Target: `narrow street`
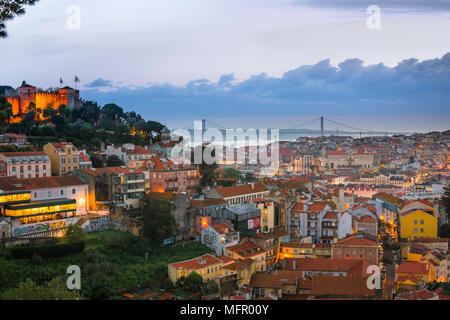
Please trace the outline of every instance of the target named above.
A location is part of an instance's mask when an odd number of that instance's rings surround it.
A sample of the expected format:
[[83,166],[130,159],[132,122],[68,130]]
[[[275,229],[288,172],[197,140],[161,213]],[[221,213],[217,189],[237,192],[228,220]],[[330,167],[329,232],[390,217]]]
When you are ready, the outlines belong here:
[[384,249],[383,256],[387,259],[393,263],[389,263],[384,264],[386,268],[385,277],[383,283],[383,299],[387,300],[391,300],[393,299],[393,295],[395,283],[395,265],[394,263],[393,252],[391,248],[392,242],[391,243],[391,238],[389,237],[387,244],[389,248]]

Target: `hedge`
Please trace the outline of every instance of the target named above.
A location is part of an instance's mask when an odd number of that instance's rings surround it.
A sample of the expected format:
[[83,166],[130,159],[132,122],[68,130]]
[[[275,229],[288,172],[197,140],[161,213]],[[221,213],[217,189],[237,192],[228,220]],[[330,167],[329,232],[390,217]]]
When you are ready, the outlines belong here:
[[71,254],[74,254],[83,252],[85,245],[84,241],[75,242],[64,244],[49,244],[34,246],[30,246],[16,247],[11,249],[11,254],[14,259],[29,259],[33,257],[33,255],[38,255],[44,257],[59,257]]

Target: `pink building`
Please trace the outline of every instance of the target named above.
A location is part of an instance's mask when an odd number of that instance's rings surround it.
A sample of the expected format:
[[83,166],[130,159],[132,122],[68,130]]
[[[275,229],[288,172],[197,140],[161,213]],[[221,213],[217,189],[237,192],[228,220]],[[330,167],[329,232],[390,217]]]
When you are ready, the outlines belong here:
[[49,177],[51,176],[51,163],[47,153],[40,151],[35,151],[31,152],[8,152],[0,153],[0,176],[14,176],[20,179],[26,178]]
[[147,163],[150,174],[150,191],[155,192],[186,192],[186,194],[193,194],[199,186],[200,177],[198,168],[189,164],[177,164],[170,159],[171,158],[153,156]]
[[27,145],[27,139],[26,135],[10,133],[5,133],[0,135],[0,144],[1,146],[12,145],[19,147]]

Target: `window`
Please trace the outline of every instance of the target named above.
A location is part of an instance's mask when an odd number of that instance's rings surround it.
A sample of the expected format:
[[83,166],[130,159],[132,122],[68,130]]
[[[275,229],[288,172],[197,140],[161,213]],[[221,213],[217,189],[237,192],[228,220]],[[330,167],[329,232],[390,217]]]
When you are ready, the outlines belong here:
[[414,228],[414,233],[417,233],[417,228]]
[[422,226],[424,224],[424,220],[421,220],[420,223]]
[[65,163],[65,158],[63,156],[61,159],[61,163]]
[[60,191],[61,195],[64,195],[64,190],[62,190]]
[[72,189],[72,194],[75,194],[75,189]]
[[417,220],[414,220],[414,224],[417,225]]
[[348,249],[346,249],[346,257],[349,257],[350,255],[350,250]]
[[422,229],[421,227],[420,232],[423,233],[424,231],[423,227]]

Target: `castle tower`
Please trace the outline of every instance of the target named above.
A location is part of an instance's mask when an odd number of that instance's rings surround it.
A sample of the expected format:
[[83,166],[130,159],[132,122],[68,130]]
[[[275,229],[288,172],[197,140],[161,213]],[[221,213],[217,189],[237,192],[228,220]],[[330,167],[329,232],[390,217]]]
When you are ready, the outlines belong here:
[[21,87],[17,88],[17,90],[20,102],[19,109],[19,113],[25,113],[27,108],[31,102],[35,103],[36,101],[36,87],[30,85],[25,82],[27,81],[23,81]]

